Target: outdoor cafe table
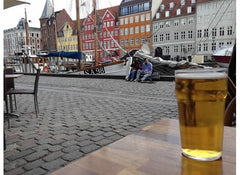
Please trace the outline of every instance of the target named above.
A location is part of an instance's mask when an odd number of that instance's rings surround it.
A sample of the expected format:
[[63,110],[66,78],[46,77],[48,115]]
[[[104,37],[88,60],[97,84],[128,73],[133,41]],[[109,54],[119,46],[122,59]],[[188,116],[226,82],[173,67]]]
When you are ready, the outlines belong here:
[[236,174],[236,132],[235,128],[229,127],[224,127],[224,133],[223,154],[222,158],[216,161],[211,161],[207,162],[201,161],[197,161],[187,158],[181,154],[180,137],[178,122],[178,120],[172,119],[164,119],[144,128],[139,132],[127,136],[115,142],[89,154],[81,159],[77,160],[62,168],[52,173],[52,175],[190,175],[194,174],[205,175],[232,175]]

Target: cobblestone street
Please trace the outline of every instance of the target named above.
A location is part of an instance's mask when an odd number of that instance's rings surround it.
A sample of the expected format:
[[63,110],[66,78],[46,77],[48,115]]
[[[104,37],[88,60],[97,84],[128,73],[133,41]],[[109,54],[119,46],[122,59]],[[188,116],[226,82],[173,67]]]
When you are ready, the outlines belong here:
[[[111,79],[71,78],[40,76],[38,96],[40,114],[38,119],[35,114],[33,96],[21,95],[17,96],[18,111],[20,118],[11,118],[11,128],[7,129],[7,122],[5,122],[5,131],[7,148],[4,152],[4,175],[16,175],[20,174],[33,175],[48,174],[91,152],[100,148],[136,131],[162,118],[177,118],[177,105],[174,88],[176,84],[172,81],[158,81],[150,84],[146,83],[127,82],[123,80]],[[34,83],[34,76],[25,75],[15,80],[16,87],[32,88]]]

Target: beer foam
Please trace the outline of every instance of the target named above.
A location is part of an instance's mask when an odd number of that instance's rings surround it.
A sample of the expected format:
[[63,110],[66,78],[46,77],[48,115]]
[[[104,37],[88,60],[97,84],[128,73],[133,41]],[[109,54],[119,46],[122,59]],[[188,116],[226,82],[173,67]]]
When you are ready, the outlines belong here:
[[175,74],[175,78],[188,79],[222,79],[227,77],[227,74],[223,72],[196,72],[186,73],[182,72],[184,73],[179,73]]

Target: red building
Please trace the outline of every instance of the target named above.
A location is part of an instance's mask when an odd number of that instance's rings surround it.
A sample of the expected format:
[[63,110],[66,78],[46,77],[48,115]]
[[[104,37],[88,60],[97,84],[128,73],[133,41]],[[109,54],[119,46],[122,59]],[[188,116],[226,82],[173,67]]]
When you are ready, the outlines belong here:
[[[118,6],[117,6],[109,8],[103,9],[97,11],[97,34],[99,42],[98,43],[98,50],[97,48],[99,61],[104,61],[110,59],[109,57],[108,59],[108,54],[102,49],[101,48],[99,44],[101,44],[105,49],[111,53],[117,52],[119,56],[120,52],[120,51],[116,44],[114,42],[109,34],[109,32],[118,43],[119,43],[119,36],[118,15]],[[86,17],[87,18],[83,21],[82,28],[82,51],[87,55],[88,55],[94,59],[95,52],[94,39],[94,26],[93,15],[91,14]]]

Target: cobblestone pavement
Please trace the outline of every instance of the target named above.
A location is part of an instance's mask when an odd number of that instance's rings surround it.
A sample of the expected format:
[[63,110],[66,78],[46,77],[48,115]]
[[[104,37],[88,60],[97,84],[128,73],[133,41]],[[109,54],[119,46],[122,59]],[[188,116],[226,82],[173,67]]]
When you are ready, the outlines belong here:
[[[161,81],[150,84],[145,83],[127,82],[123,80],[107,79],[71,78],[40,76],[39,89],[38,93],[40,114],[38,119],[35,115],[33,101],[33,96],[25,96],[21,95],[17,96],[18,112],[21,116],[18,118],[11,118],[11,129],[7,129],[7,122],[5,122],[5,131],[7,148],[4,152],[4,175],[16,175],[20,174],[33,175],[47,174],[68,164],[73,161],[82,157],[89,153],[132,133],[138,131],[142,128],[162,118],[177,118],[177,106],[174,88],[174,82]],[[25,75],[15,80],[17,87],[23,87],[32,88],[34,80],[34,76],[29,76]]]

